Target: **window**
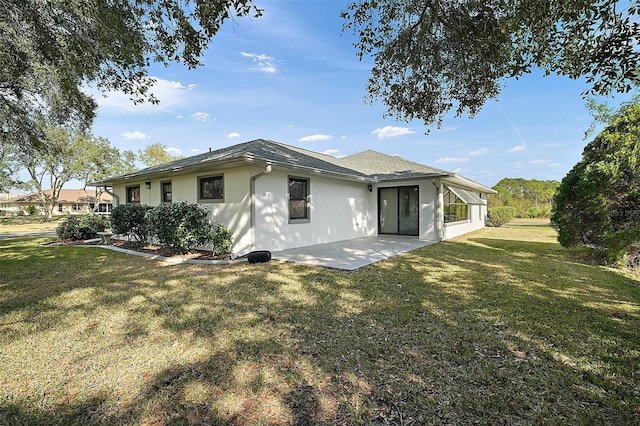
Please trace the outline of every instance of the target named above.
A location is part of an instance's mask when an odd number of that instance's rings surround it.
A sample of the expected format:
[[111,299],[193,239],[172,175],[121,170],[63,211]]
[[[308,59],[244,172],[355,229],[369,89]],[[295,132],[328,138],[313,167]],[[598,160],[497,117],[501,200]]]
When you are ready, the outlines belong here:
[[126,190],[126,203],[140,203],[140,186],[138,185],[139,186],[135,186],[127,187]]
[[459,221],[468,220],[469,209],[467,204],[452,191],[447,187],[443,193],[444,203],[444,223],[447,223]]
[[170,182],[162,182],[161,185],[161,202],[164,203],[171,203],[172,201],[172,183]]
[[98,206],[98,212],[101,213],[109,213],[111,212],[112,204],[110,203],[100,203]]
[[76,212],[81,211],[82,211],[82,205],[78,203],[76,203],[72,205],[72,211]]
[[205,177],[199,178],[199,192],[198,197],[200,201],[224,201],[224,180],[223,176],[213,176],[211,177]]
[[63,205],[59,203],[58,206],[58,212],[63,212]]
[[289,217],[290,221],[296,221],[298,220],[309,221],[309,179],[289,177]]

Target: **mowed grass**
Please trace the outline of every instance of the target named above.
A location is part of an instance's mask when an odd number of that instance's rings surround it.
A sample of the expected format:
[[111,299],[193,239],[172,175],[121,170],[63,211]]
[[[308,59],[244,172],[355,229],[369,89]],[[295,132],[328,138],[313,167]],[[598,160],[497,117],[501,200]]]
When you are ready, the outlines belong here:
[[148,425],[213,424],[289,425],[294,424],[640,424],[640,275],[581,262],[586,254],[558,247],[553,230],[546,226],[515,226],[479,231],[453,241],[437,244],[350,273],[278,262],[224,266],[168,265],[92,247],[38,247],[42,239],[0,239],[0,424],[27,425],[144,424]]

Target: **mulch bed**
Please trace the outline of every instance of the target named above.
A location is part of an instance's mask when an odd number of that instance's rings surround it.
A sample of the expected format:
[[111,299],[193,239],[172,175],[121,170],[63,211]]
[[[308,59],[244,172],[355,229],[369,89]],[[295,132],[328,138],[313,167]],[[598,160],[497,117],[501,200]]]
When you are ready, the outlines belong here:
[[[163,246],[148,244],[143,246],[140,243],[122,240],[111,240],[109,245],[111,246],[152,255],[180,259],[205,260],[228,260],[232,258],[230,253],[220,256],[214,256],[211,251],[199,250],[193,253],[183,254],[176,254],[171,248]],[[87,242],[80,240],[64,240],[50,243],[49,245],[100,245],[100,241],[93,241]]]

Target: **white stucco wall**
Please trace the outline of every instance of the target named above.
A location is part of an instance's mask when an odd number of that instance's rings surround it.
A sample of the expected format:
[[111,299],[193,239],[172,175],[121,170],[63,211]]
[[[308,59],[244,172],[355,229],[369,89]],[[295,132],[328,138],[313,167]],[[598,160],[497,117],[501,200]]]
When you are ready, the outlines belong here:
[[[278,250],[376,235],[377,209],[375,202],[375,190],[369,193],[366,183],[352,182],[325,178],[318,175],[310,175],[302,173],[290,173],[275,170],[256,180],[256,219],[255,226],[256,244],[255,249]],[[310,204],[310,220],[305,223],[289,223],[288,201],[287,196],[289,175],[309,179]]]
[[172,181],[172,202],[185,201],[193,203],[198,202],[198,177],[217,175],[224,175],[224,202],[200,202],[199,204],[208,209],[211,213],[213,221],[227,226],[233,234],[233,253],[246,252],[250,246],[250,198],[249,194],[250,168],[244,167],[231,169],[221,170],[213,170],[202,173],[180,176],[173,176],[169,179],[161,179],[151,180],[151,188],[147,189],[144,184],[145,180],[114,186],[113,191],[120,199],[121,204],[126,203],[126,187],[140,184],[141,192],[141,203],[153,206],[160,204],[161,196],[161,182]]

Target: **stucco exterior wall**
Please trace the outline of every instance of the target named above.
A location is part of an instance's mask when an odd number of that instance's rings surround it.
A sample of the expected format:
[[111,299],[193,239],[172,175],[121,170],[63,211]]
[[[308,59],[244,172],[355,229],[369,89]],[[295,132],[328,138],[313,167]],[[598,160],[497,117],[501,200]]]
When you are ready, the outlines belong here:
[[[375,191],[369,192],[366,183],[352,182],[325,178],[320,176],[274,170],[269,174],[256,179],[256,217],[255,226],[256,244],[255,249],[278,250],[376,235],[376,214]],[[307,223],[290,223],[287,197],[289,176],[309,179],[310,217]]]
[[[248,251],[251,244],[250,237],[250,200],[249,187],[251,167],[242,167],[232,169],[218,170],[213,170],[202,173],[179,176],[173,176],[169,179],[161,179],[151,180],[151,189],[146,189],[144,181],[129,182],[125,185],[114,186],[113,191],[120,199],[120,204],[126,203],[126,187],[140,185],[140,203],[155,206],[161,203],[161,182],[172,182],[172,202],[184,201],[192,203],[198,203],[210,211],[214,223],[219,223],[227,226],[233,234],[233,245],[232,250],[234,254]],[[198,202],[198,177],[224,175],[224,202]]]

